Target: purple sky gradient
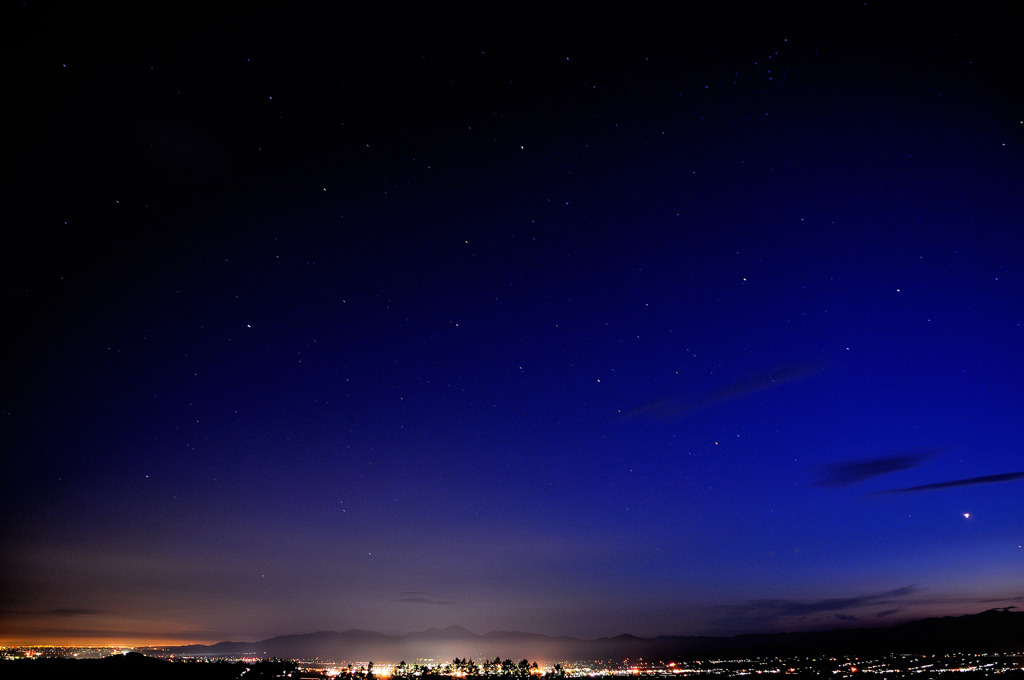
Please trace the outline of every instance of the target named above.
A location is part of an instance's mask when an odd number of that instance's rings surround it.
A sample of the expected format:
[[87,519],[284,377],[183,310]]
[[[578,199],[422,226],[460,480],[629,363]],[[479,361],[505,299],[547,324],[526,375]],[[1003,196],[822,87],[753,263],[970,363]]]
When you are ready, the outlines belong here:
[[14,119],[4,166],[9,242],[4,250],[3,549],[0,559],[0,641],[117,640],[254,640],[280,634],[359,628],[395,633],[459,624],[477,632],[506,629],[577,636],[735,633],[869,625],[1024,604],[1024,418],[1024,185],[1022,100],[1007,27],[955,15],[905,16],[862,2],[836,6],[833,17],[733,16],[723,10],[670,18],[650,11],[492,16],[400,9],[331,16],[261,6],[236,16],[163,3],[128,12],[31,3],[7,11],[4,65]]

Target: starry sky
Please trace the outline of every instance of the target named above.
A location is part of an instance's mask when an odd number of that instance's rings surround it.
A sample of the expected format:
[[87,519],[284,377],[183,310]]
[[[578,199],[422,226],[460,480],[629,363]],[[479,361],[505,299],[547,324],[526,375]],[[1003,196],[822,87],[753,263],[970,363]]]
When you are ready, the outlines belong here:
[[1012,24],[993,11],[897,12],[875,3],[837,3],[825,14],[729,9],[567,11],[540,6],[482,7],[462,12],[396,5],[341,14],[255,2],[242,13],[186,3],[146,3],[145,9],[27,2],[3,10],[5,98],[2,435],[0,641],[212,641],[353,628],[399,633],[446,625],[579,636],[746,633],[880,625],[1024,604],[1024,123]]

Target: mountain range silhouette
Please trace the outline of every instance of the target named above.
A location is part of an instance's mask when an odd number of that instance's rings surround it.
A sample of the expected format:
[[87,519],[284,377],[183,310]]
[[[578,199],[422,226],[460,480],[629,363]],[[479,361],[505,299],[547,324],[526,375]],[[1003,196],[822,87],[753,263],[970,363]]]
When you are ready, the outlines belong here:
[[885,628],[852,628],[827,631],[740,635],[732,637],[694,636],[661,636],[645,638],[627,634],[595,639],[543,635],[513,631],[496,631],[478,635],[462,627],[432,628],[399,636],[357,629],[280,636],[254,642],[221,642],[211,645],[190,645],[160,649],[161,653],[197,656],[255,656],[354,663],[372,661],[379,663],[415,662],[427,659],[445,662],[457,657],[529,659],[547,663],[563,661],[640,659],[664,662],[706,658],[734,658],[759,656],[883,654],[887,653],[1024,652],[1024,612],[1013,612],[1006,608],[957,617],[928,618]]

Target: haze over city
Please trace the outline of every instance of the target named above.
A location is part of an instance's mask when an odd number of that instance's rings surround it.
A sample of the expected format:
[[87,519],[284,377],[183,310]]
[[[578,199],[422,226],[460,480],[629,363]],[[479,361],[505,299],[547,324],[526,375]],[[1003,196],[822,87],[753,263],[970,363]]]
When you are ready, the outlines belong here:
[[904,13],[876,3],[839,3],[813,16],[775,8],[566,10],[558,7],[317,9],[258,3],[239,12],[179,2],[129,7],[27,2],[4,10],[3,71],[8,78],[9,148],[3,164],[9,247],[4,248],[3,550],[0,554],[0,644],[206,643],[355,628],[393,634],[458,625],[477,633],[511,630],[582,638],[830,630],[1024,605],[1024,222],[1024,112],[1010,21],[969,9]]

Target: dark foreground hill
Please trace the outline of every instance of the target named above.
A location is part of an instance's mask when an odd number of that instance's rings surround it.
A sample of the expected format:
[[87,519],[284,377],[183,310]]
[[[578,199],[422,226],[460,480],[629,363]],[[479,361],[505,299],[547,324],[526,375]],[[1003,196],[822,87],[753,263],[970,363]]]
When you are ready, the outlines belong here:
[[744,635],[734,637],[668,636],[645,638],[628,635],[590,640],[568,637],[554,637],[516,632],[495,632],[479,635],[458,627],[434,629],[398,636],[359,630],[281,636],[257,642],[224,642],[209,646],[195,645],[160,650],[182,655],[231,656],[253,655],[265,658],[318,659],[339,662],[393,662],[430,658],[447,661],[455,657],[533,659],[543,662],[604,659],[618,662],[626,658],[668,662],[705,658],[735,658],[751,656],[831,655],[878,655],[887,653],[1024,652],[1024,612],[992,610],[973,615],[927,619],[885,628],[865,628],[799,633]]
[[269,680],[273,678],[282,678],[290,671],[294,671],[296,665],[285,662],[261,662],[257,664],[249,664],[222,662],[204,663],[198,662],[192,663],[172,662],[133,652],[126,655],[118,655],[97,659],[50,658],[6,660],[0,662],[0,676],[6,680],[237,680],[244,675],[246,680]]

